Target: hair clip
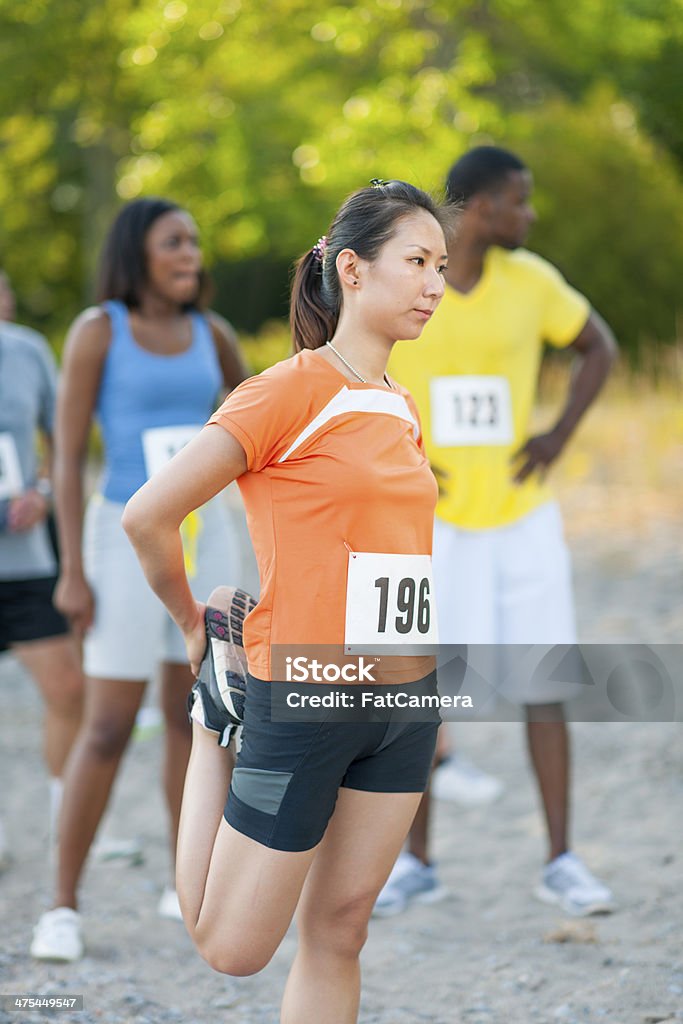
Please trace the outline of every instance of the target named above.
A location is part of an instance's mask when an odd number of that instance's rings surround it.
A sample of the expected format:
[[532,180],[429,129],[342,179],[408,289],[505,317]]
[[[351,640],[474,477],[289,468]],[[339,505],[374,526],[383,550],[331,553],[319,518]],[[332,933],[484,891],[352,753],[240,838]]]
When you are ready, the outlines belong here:
[[380,188],[388,184],[388,182],[382,179],[374,178],[370,180],[370,185],[374,188]]
[[324,259],[324,255],[328,244],[327,236],[323,235],[318,240],[311,250],[315,260],[322,265]]

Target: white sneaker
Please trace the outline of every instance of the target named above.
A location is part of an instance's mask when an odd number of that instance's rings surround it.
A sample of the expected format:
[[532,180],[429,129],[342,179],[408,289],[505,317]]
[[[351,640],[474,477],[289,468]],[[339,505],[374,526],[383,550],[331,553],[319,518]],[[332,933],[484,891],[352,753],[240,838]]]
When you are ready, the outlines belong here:
[[167,886],[164,889],[158,907],[158,913],[160,917],[179,921],[183,920],[178,898],[176,890]]
[[435,769],[431,778],[431,793],[436,799],[453,802],[465,807],[483,806],[493,802],[502,794],[504,786],[499,779],[483,771],[463,755],[457,753],[450,756]]
[[97,841],[92,850],[92,856],[97,863],[104,863],[116,860],[127,860],[131,866],[137,866],[144,863],[144,852],[140,840],[136,838],[127,839],[109,838],[104,837]]
[[411,853],[404,850],[399,856],[385,885],[378,895],[372,914],[376,917],[387,917],[403,912],[411,902],[426,903],[438,902],[447,895],[447,890],[440,885],[434,864],[426,865]]
[[59,907],[43,914],[34,928],[30,954],[34,959],[67,962],[73,962],[81,959],[84,953],[81,915],[69,907]]
[[157,706],[151,705],[145,705],[138,710],[134,726],[133,737],[138,740],[150,738],[161,734],[164,729],[164,718],[162,712]]
[[580,858],[571,852],[566,852],[547,864],[543,871],[541,884],[535,889],[535,896],[544,902],[558,905],[567,913],[573,916],[586,916],[599,913],[611,913],[616,907],[614,897],[611,891],[590,872]]

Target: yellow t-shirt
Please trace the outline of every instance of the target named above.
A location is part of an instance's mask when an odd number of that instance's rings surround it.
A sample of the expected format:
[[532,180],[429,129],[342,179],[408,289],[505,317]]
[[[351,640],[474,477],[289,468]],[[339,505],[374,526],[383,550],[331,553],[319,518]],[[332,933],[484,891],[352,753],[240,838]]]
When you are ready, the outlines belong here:
[[487,253],[481,278],[467,295],[447,287],[442,302],[418,340],[399,342],[394,348],[388,370],[414,397],[422,418],[425,448],[443,492],[436,509],[439,518],[466,529],[488,529],[514,522],[551,497],[549,490],[533,473],[522,486],[514,484],[511,457],[529,438],[529,422],[535,398],[543,341],[560,348],[573,343],[591,313],[589,303],[546,260],[524,249],[509,251],[493,247]]

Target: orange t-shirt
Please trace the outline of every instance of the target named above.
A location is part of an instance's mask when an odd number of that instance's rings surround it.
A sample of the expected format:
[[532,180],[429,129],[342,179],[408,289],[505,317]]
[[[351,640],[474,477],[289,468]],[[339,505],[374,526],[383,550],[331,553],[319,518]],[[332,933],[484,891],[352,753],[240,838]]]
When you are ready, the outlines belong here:
[[[246,620],[244,634],[250,673],[266,681],[273,678],[272,648],[328,645],[343,649],[345,637],[347,577],[350,552],[377,552],[430,556],[437,487],[422,447],[419,415],[408,391],[392,383],[392,388],[349,381],[315,351],[305,350],[239,385],[210,420],[230,432],[245,450],[248,470],[238,479],[260,575],[260,602]],[[420,655],[389,659],[401,666],[383,673],[382,682],[416,681],[429,673],[434,660]]]

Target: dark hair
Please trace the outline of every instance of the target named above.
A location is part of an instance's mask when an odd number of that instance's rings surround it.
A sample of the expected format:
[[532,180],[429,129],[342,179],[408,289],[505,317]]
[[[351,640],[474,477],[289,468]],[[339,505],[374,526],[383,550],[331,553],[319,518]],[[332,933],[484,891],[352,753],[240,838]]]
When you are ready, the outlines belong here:
[[448,174],[446,183],[447,201],[451,203],[465,203],[478,193],[495,191],[502,186],[509,173],[526,170],[526,165],[514,154],[504,149],[493,146],[479,146],[464,154],[451,168]]
[[384,245],[393,235],[400,220],[421,209],[430,214],[445,228],[447,214],[428,193],[402,181],[388,181],[375,184],[351,194],[342,205],[328,231],[324,251],[317,245],[296,262],[291,294],[290,321],[294,351],[319,348],[334,335],[340,314],[342,295],[336,264],[337,257],[343,249],[352,249],[362,259],[373,262]]
[[[153,223],[160,217],[170,212],[183,210],[177,203],[161,198],[148,197],[135,200],[123,207],[112,224],[105,239],[100,259],[96,296],[97,303],[110,299],[118,299],[131,309],[140,306],[142,290],[147,280],[147,272],[145,252],[145,238]],[[206,276],[201,272],[197,298],[188,308],[199,305],[199,298],[205,287]]]

